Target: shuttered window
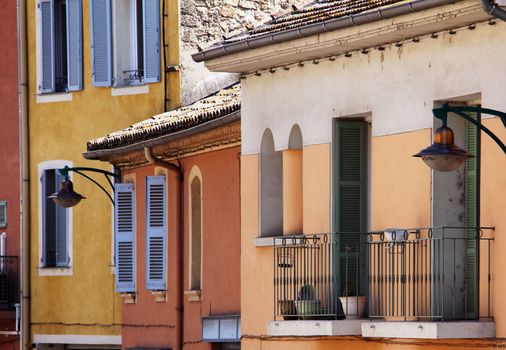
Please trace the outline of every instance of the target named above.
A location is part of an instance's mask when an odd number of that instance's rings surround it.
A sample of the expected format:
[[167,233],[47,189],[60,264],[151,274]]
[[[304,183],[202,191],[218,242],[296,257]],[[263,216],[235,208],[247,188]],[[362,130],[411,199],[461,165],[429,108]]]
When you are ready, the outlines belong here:
[[367,140],[367,124],[363,121],[336,121],[334,128],[333,160],[334,168],[334,192],[333,196],[334,212],[334,230],[339,232],[337,248],[336,269],[339,273],[340,289],[339,293],[343,295],[357,295],[362,293],[365,286],[362,274],[364,261],[360,233],[366,232],[366,208],[367,164],[366,160]]
[[115,239],[115,254],[116,276],[116,288],[117,292],[135,292],[136,288],[136,282],[135,235],[135,199],[134,184],[130,183],[117,183],[115,186],[115,213],[114,217]]
[[[94,86],[123,86],[136,85],[160,81],[160,7],[159,0],[125,0],[113,2],[109,0],[90,0],[92,51],[92,73]],[[116,33],[112,41],[112,32]]]
[[152,290],[166,290],[166,261],[167,249],[166,245],[167,227],[166,216],[167,218],[166,201],[166,180],[165,176],[153,176],[147,178],[147,198],[146,202],[147,208],[146,222],[147,236],[146,243],[147,241],[146,254],[147,258],[146,285],[147,289]]
[[4,228],[7,227],[7,201],[3,200],[0,200],[0,228]]
[[40,79],[38,87],[39,93],[50,93],[81,90],[83,85],[82,80],[82,0],[38,0],[38,8],[40,20],[40,37],[41,53],[39,69],[40,69]]
[[56,169],[44,170],[44,172],[41,180],[42,184],[42,201],[43,227],[43,238],[42,245],[43,251],[41,255],[41,265],[44,267],[66,267],[70,265],[69,250],[69,209],[60,207],[55,204],[53,200],[47,197],[58,191],[61,183],[65,179]]
[[91,36],[92,64],[92,84],[95,86],[111,86],[112,82],[112,42],[111,19],[111,0],[90,0]]
[[[479,215],[480,207],[480,184],[480,130],[474,125],[468,122],[466,125],[466,149],[468,153],[475,156],[467,159],[465,166],[465,199],[466,227],[480,227]],[[466,240],[466,283],[466,318],[473,319],[478,318],[479,287],[478,282],[478,270],[479,265],[478,258],[478,253],[479,245],[475,239],[479,233],[475,230],[469,229],[466,233],[468,240]],[[480,122],[480,114],[467,114]]]

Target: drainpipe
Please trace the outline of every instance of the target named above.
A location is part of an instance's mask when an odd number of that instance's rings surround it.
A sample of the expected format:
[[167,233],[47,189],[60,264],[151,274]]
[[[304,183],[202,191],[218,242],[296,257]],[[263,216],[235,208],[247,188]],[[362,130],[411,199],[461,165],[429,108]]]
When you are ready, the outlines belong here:
[[496,4],[493,1],[489,0],[480,0],[481,4],[481,5],[486,12],[491,15],[504,21],[506,21],[506,11],[502,9]]
[[26,0],[17,0],[18,48],[18,52],[19,116],[20,148],[21,186],[21,206],[20,210],[21,232],[20,238],[21,276],[20,300],[21,304],[21,341],[20,348],[26,350],[31,350],[30,319],[30,241],[29,239],[30,223],[29,207],[30,197],[29,143],[28,138],[29,134],[27,94],[27,64],[26,9]]
[[184,312],[183,295],[184,283],[183,279],[184,273],[184,212],[184,179],[183,170],[180,164],[177,165],[155,158],[152,154],[150,147],[144,147],[144,153],[146,158],[150,164],[168,169],[174,171],[178,174],[177,178],[179,182],[179,234],[177,238],[178,242],[175,244],[178,248],[176,252],[178,264],[177,275],[177,282],[178,286],[176,291],[177,311],[178,336],[176,349],[183,350],[184,346]]

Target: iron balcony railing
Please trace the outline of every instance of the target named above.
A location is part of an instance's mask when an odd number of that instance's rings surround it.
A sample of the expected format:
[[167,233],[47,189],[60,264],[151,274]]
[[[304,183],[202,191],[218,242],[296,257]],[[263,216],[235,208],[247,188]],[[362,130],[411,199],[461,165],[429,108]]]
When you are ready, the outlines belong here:
[[18,291],[19,279],[19,272],[18,257],[12,256],[0,256],[0,310],[15,310],[15,304],[19,303],[19,295]]
[[440,227],[436,228],[392,229],[361,234],[355,233],[333,233],[302,236],[274,237],[274,319],[296,320],[301,319],[334,319],[366,317],[394,320],[455,320],[476,319],[480,317],[491,317],[490,289],[491,277],[490,263],[492,254],[493,228]]

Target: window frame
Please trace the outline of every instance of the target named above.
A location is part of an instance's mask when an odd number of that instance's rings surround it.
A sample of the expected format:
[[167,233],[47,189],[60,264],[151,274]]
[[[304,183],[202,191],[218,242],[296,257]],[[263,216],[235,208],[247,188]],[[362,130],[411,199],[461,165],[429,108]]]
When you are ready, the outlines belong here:
[[[203,222],[203,183],[201,169],[197,166],[193,166],[188,177],[188,220],[189,248],[188,257],[189,261],[188,278],[188,288],[192,291],[201,291],[203,288],[203,260],[204,236],[203,231],[204,227]],[[194,288],[193,271],[193,233],[193,212],[192,189],[192,183],[195,178],[198,178],[200,183],[200,265],[199,288]]]
[[[73,213],[73,208],[68,208],[67,244],[69,263],[67,267],[49,266],[41,266],[42,257],[44,246],[44,212],[43,205],[45,198],[43,198],[44,190],[42,184],[43,173],[47,170],[59,169],[66,166],[71,167],[73,166],[71,161],[67,160],[50,160],[38,164],[38,243],[38,248],[39,254],[37,263],[39,276],[68,276],[73,275]],[[72,180],[72,173],[69,173],[69,179]]]

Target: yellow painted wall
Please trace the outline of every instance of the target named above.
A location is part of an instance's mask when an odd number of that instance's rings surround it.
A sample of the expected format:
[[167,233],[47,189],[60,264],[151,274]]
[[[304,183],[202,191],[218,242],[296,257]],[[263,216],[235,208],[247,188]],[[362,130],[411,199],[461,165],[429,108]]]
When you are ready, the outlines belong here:
[[[88,198],[73,209],[73,254],[72,258],[73,276],[39,277],[39,242],[38,203],[38,164],[45,161],[59,159],[72,161],[74,166],[86,166],[112,170],[107,163],[87,161],[81,155],[86,149],[86,141],[97,138],[163,111],[164,101],[163,67],[161,83],[148,84],[150,93],[134,95],[112,97],[110,88],[92,86],[91,75],[91,64],[89,2],[83,0],[83,67],[84,89],[73,93],[71,102],[37,103],[36,92],[36,26],[35,17],[36,5],[35,0],[29,0],[27,6],[29,85],[29,126],[31,190],[30,222],[31,226],[31,312],[32,334],[63,334],[120,335],[121,307],[119,295],[115,291],[114,276],[111,272],[112,255],[112,229],[111,225],[112,207],[107,197],[93,183],[74,174],[75,190]],[[177,64],[179,59],[178,46],[178,2],[167,1],[167,41],[177,44],[168,45],[168,64]],[[170,109],[179,106],[179,73],[171,73],[168,83],[169,87]],[[109,186],[102,176],[93,175],[103,186]]]

